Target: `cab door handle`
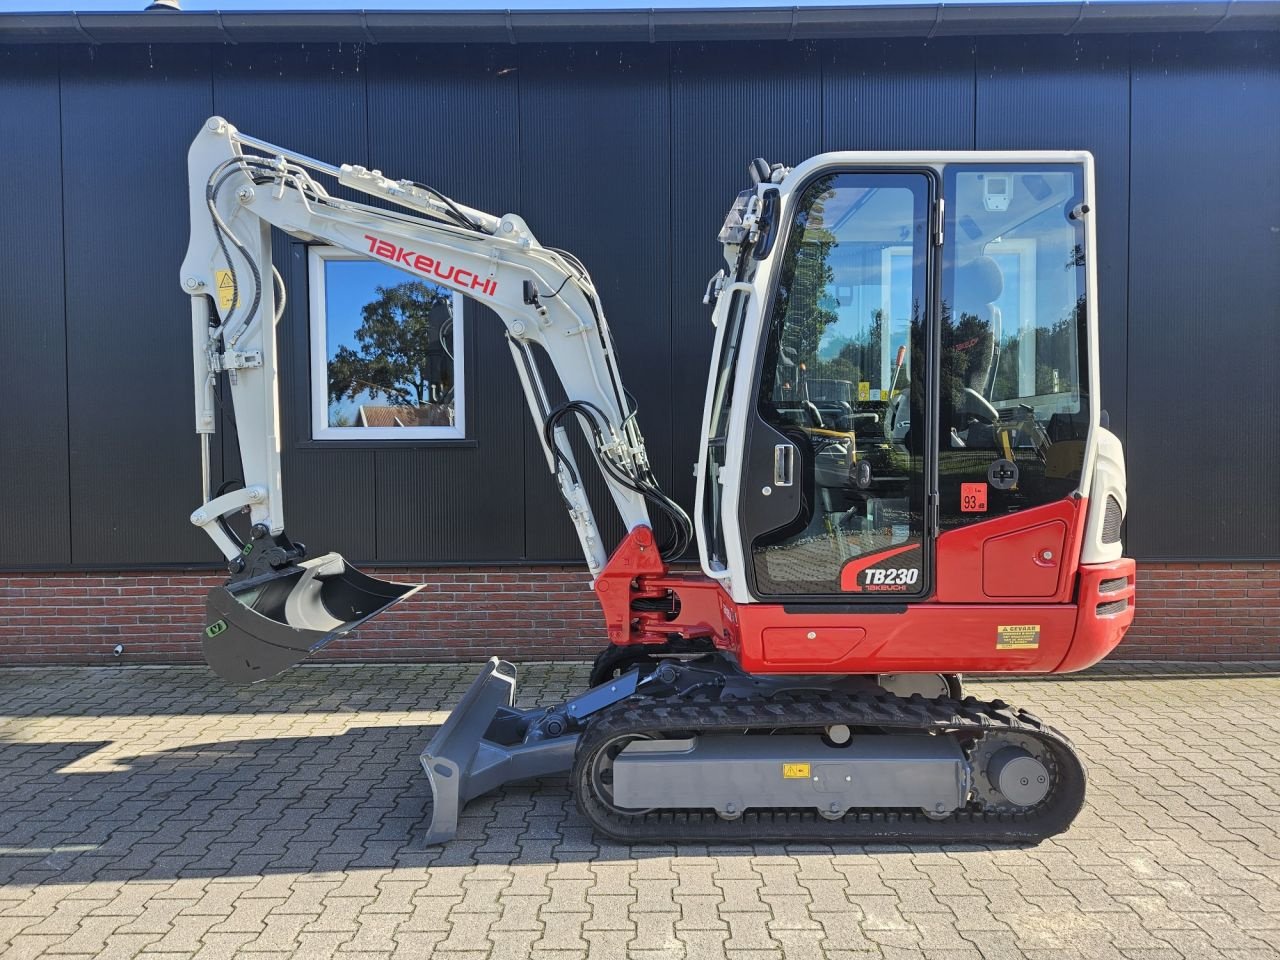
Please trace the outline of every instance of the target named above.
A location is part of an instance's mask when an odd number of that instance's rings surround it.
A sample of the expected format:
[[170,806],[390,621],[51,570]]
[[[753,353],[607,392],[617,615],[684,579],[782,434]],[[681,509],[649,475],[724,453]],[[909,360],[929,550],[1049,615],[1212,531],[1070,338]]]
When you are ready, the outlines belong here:
[[774,455],[774,462],[773,481],[775,486],[786,487],[793,485],[794,479],[796,447],[789,443],[775,444]]

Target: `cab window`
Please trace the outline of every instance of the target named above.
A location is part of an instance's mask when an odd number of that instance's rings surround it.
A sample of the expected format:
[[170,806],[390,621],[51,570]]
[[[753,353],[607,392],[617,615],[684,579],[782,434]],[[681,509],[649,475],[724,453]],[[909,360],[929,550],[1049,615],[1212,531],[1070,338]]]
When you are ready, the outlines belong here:
[[1083,225],[1072,213],[1083,200],[1081,171],[1076,167],[962,166],[948,167],[945,186],[947,218],[942,282],[939,459],[940,526],[946,529],[1065,498],[1078,488],[1088,432],[1088,409],[1085,245]]

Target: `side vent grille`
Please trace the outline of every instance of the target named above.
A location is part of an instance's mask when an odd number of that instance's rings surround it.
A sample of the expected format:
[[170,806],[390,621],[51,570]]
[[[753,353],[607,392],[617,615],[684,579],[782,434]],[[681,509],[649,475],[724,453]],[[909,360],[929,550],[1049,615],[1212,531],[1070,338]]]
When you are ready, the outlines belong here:
[[1101,534],[1101,542],[1105,544],[1119,543],[1121,539],[1121,528],[1124,517],[1121,506],[1114,496],[1108,495],[1104,515]]
[[1098,604],[1096,608],[1096,614],[1100,617],[1111,616],[1125,612],[1128,608],[1129,601],[1126,597],[1121,599]]
[[1100,582],[1098,590],[1100,594],[1113,593],[1122,590],[1128,585],[1128,577],[1113,578],[1105,579]]

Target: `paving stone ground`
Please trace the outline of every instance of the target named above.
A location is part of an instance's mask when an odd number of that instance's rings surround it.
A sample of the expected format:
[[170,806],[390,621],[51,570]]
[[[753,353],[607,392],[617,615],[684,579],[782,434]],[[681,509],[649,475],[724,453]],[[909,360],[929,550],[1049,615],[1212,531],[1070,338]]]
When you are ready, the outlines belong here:
[[[509,788],[468,807],[458,840],[440,849],[422,843],[429,792],[416,755],[476,670],[468,666],[306,666],[248,690],[226,686],[202,669],[49,669],[0,671],[0,956],[163,960],[228,958],[581,958],[937,958],[941,960],[1072,957],[1163,960],[1280,957],[1280,668],[1234,664],[1230,668],[1114,666],[1075,678],[973,682],[971,692],[1029,706],[1068,733],[1090,766],[1089,805],[1068,834],[1034,847],[926,846],[622,846],[594,840],[559,778]],[[584,666],[531,665],[522,672],[521,701],[549,703],[582,686]]]

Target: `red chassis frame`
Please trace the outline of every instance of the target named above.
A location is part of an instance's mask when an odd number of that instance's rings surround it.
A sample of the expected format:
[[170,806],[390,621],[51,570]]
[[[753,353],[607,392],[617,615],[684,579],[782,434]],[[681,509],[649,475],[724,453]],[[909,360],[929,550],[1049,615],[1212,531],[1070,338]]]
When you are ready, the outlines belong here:
[[[1088,503],[1075,497],[944,533],[936,543],[936,568],[941,586],[927,601],[891,607],[868,605],[854,612],[805,611],[803,604],[736,604],[719,583],[701,574],[670,573],[647,526],[634,528],[618,547],[594,585],[612,645],[665,644],[674,636],[706,640],[736,656],[744,670],[751,673],[856,674],[915,672],[948,673],[985,672],[1047,673],[1079,671],[1101,660],[1121,641],[1134,616],[1135,562],[1128,558],[1091,566],[1078,563]],[[648,608],[675,597],[676,614]]]

